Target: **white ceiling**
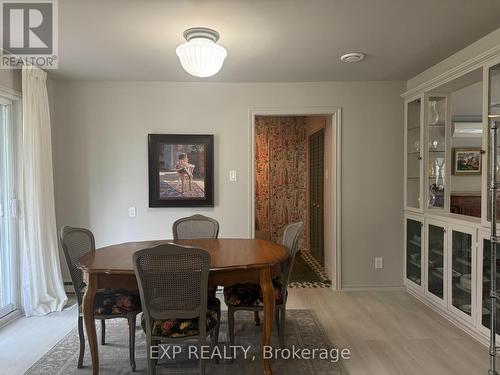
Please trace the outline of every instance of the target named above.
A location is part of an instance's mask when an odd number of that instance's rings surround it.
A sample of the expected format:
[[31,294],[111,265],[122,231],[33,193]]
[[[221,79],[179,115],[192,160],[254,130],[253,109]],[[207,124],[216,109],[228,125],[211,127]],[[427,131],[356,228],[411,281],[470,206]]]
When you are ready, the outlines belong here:
[[[492,31],[500,27],[500,0],[190,0],[161,1],[137,0],[59,0],[59,70],[51,73],[57,78],[92,80],[203,81],[246,82],[269,82],[364,80],[406,80],[417,74]],[[184,72],[175,54],[175,47],[183,42],[182,31],[193,26],[203,26],[216,29],[221,35],[220,43],[228,50],[228,56],[220,74],[208,79],[196,79]],[[367,54],[366,60],[358,64],[345,64],[338,61],[341,54],[358,50]]]

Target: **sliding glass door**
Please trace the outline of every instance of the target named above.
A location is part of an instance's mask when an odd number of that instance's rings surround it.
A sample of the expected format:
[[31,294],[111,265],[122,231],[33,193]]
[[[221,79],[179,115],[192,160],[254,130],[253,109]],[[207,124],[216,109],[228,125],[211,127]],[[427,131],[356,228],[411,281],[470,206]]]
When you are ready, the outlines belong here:
[[12,117],[12,103],[8,100],[0,97],[0,319],[16,309],[17,286],[17,242],[16,238],[17,228],[16,214],[17,210],[16,203],[17,205],[15,186],[15,146],[14,131]]

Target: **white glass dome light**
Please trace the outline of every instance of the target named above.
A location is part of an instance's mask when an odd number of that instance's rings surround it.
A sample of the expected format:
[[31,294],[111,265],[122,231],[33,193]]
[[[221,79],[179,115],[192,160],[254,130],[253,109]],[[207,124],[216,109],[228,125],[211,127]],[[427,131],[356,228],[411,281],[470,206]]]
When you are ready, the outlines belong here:
[[217,43],[219,37],[219,33],[211,29],[198,27],[189,29],[184,32],[184,36],[187,41],[176,48],[176,53],[180,61],[183,68],[191,75],[199,77],[209,77],[214,75],[220,70],[227,55],[226,49]]

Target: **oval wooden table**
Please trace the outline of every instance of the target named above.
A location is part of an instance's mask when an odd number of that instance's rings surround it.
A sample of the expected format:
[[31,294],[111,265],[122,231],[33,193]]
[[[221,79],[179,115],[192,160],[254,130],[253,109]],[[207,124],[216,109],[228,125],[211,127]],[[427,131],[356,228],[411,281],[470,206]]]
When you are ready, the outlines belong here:
[[[264,309],[263,346],[269,346],[270,342],[275,304],[272,277],[279,274],[282,262],[287,259],[288,253],[285,247],[268,241],[256,239],[199,239],[195,240],[176,240],[132,242],[109,246],[99,249],[93,253],[88,253],[79,258],[77,265],[83,272],[87,287],[83,300],[83,314],[92,361],[92,374],[97,375],[99,371],[98,349],[93,308],[96,290],[102,288],[122,288],[132,290],[137,290],[137,283],[133,269],[132,256],[136,251],[156,246],[165,243],[174,243],[201,248],[209,252],[211,256],[211,264],[209,280],[210,285],[228,286],[244,282],[259,283],[263,291]],[[265,375],[272,374],[268,358],[263,360]]]

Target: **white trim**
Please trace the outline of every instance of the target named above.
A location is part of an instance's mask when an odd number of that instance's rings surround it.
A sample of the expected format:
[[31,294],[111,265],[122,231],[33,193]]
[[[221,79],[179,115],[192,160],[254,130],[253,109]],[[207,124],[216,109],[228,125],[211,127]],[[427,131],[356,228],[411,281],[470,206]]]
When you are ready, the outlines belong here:
[[421,92],[428,91],[440,86],[457,78],[481,67],[491,59],[496,57],[500,52],[500,45],[499,45],[462,63],[433,78],[410,89],[403,93],[400,97],[406,98],[417,94]]
[[20,309],[16,309],[2,318],[0,320],[0,328],[1,328],[12,322],[17,319],[23,316],[22,312]]
[[249,206],[250,218],[248,236],[253,239],[255,235],[254,186],[254,158],[255,116],[316,116],[320,115],[327,116],[331,116],[332,126],[332,154],[335,153],[335,163],[332,163],[330,176],[335,176],[335,180],[332,184],[332,203],[331,214],[334,215],[333,240],[334,245],[331,251],[332,255],[331,260],[334,264],[325,265],[326,269],[334,273],[332,280],[332,289],[337,290],[342,290],[341,265],[342,241],[342,237],[341,216],[342,218],[341,193],[342,170],[341,157],[342,153],[341,146],[342,142],[341,137],[341,107],[333,106],[334,107],[313,106],[309,107],[258,107],[249,109],[249,137],[250,141],[249,148],[250,152],[249,163],[250,178],[249,179]]
[[2,96],[12,100],[20,100],[22,97],[22,93],[16,90],[10,88],[6,86],[0,85],[0,96]]
[[406,287],[404,285],[376,284],[354,284],[350,285],[342,285],[342,292],[346,292],[367,291],[406,291]]

